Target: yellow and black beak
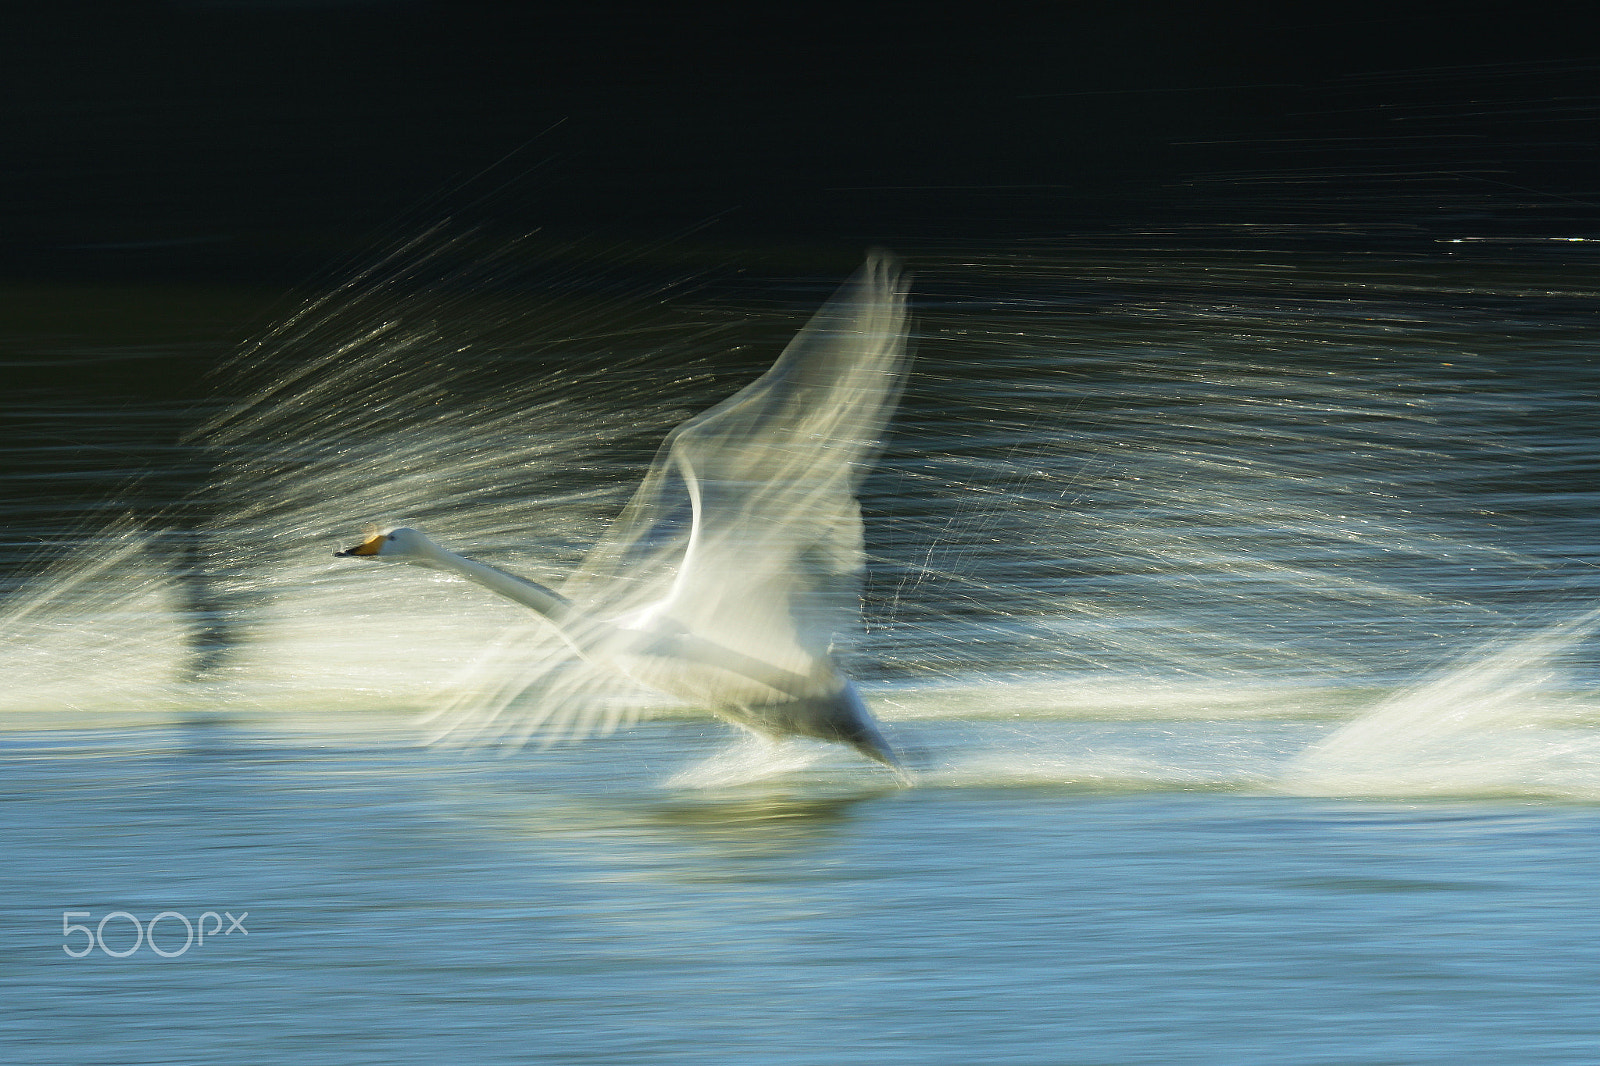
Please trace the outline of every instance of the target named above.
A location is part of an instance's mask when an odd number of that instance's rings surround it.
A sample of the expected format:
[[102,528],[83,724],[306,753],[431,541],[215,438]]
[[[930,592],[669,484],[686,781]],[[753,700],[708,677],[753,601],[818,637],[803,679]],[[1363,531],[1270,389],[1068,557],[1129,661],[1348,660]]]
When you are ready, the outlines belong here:
[[369,538],[355,547],[333,553],[337,557],[369,557],[377,555],[388,538],[374,529],[369,531]]

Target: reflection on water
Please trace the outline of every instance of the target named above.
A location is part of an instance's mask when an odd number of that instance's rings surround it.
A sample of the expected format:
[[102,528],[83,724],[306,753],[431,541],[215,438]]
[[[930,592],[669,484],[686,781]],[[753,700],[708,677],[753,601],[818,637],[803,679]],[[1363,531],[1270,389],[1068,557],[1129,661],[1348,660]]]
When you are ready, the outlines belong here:
[[[793,788],[780,791],[696,796],[649,805],[638,812],[651,829],[694,848],[705,857],[687,868],[671,867],[657,875],[681,881],[726,882],[730,880],[758,878],[781,883],[805,877],[806,871],[786,864],[775,871],[749,865],[790,855],[803,866],[821,850],[841,843],[856,831],[853,821],[894,788],[863,789],[852,794],[807,795],[803,789]],[[719,869],[709,858],[711,852],[727,861],[738,857],[742,870]]]

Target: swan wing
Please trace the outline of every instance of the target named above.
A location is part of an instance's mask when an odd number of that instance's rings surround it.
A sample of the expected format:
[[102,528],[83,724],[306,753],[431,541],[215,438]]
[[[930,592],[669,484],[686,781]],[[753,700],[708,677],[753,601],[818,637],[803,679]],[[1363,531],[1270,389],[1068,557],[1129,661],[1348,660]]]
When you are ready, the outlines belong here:
[[897,402],[906,369],[906,309],[898,262],[886,253],[875,253],[796,336],[769,370],[745,389],[672,431],[634,497],[605,540],[592,551],[576,581],[581,597],[612,617],[641,609],[705,641],[800,674],[815,670],[831,646],[859,625],[859,586],[863,565],[862,525],[855,492],[876,458],[885,426]]
[[572,654],[572,648],[547,626],[534,624],[513,629],[478,656],[449,689],[451,695],[422,721],[430,742],[472,747],[521,748],[537,737],[540,745],[605,735],[632,725],[648,715],[661,701],[641,686],[612,670]]
[[[840,684],[829,649],[859,626],[863,541],[856,491],[875,459],[906,373],[906,313],[898,263],[880,252],[817,312],[769,370],[747,388],[671,431],[632,500],[561,591],[588,622],[568,627],[567,642],[539,623],[509,636],[471,668],[453,699],[432,717],[436,737],[458,742],[520,745],[537,736],[544,743],[605,733],[633,723],[660,704],[648,692],[667,693],[740,721],[739,709],[830,693]],[[575,657],[574,647],[586,648],[593,661]]]

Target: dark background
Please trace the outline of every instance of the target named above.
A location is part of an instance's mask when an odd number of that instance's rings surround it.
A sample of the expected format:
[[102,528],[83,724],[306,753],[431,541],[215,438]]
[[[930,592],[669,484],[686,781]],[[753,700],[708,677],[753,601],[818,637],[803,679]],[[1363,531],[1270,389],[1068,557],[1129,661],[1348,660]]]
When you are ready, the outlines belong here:
[[1443,239],[1596,236],[1600,48],[1586,23],[1554,9],[1460,8],[1424,18],[1392,5],[1066,5],[1050,17],[968,5],[959,18],[917,5],[730,7],[690,16],[674,6],[174,0],[165,3],[8,5],[1,66],[9,83],[0,115],[0,272],[14,281],[154,279],[294,284],[352,249],[448,219],[514,235],[535,230],[552,239],[719,247],[848,249],[1096,239],[1428,245]]

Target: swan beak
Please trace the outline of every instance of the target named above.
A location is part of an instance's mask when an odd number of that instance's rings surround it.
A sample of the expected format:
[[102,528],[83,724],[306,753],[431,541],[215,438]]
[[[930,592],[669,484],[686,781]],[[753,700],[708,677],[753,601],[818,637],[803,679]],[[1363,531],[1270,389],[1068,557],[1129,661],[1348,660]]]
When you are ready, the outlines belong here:
[[383,534],[374,533],[368,539],[357,546],[333,553],[337,557],[369,557],[378,555],[387,538]]

